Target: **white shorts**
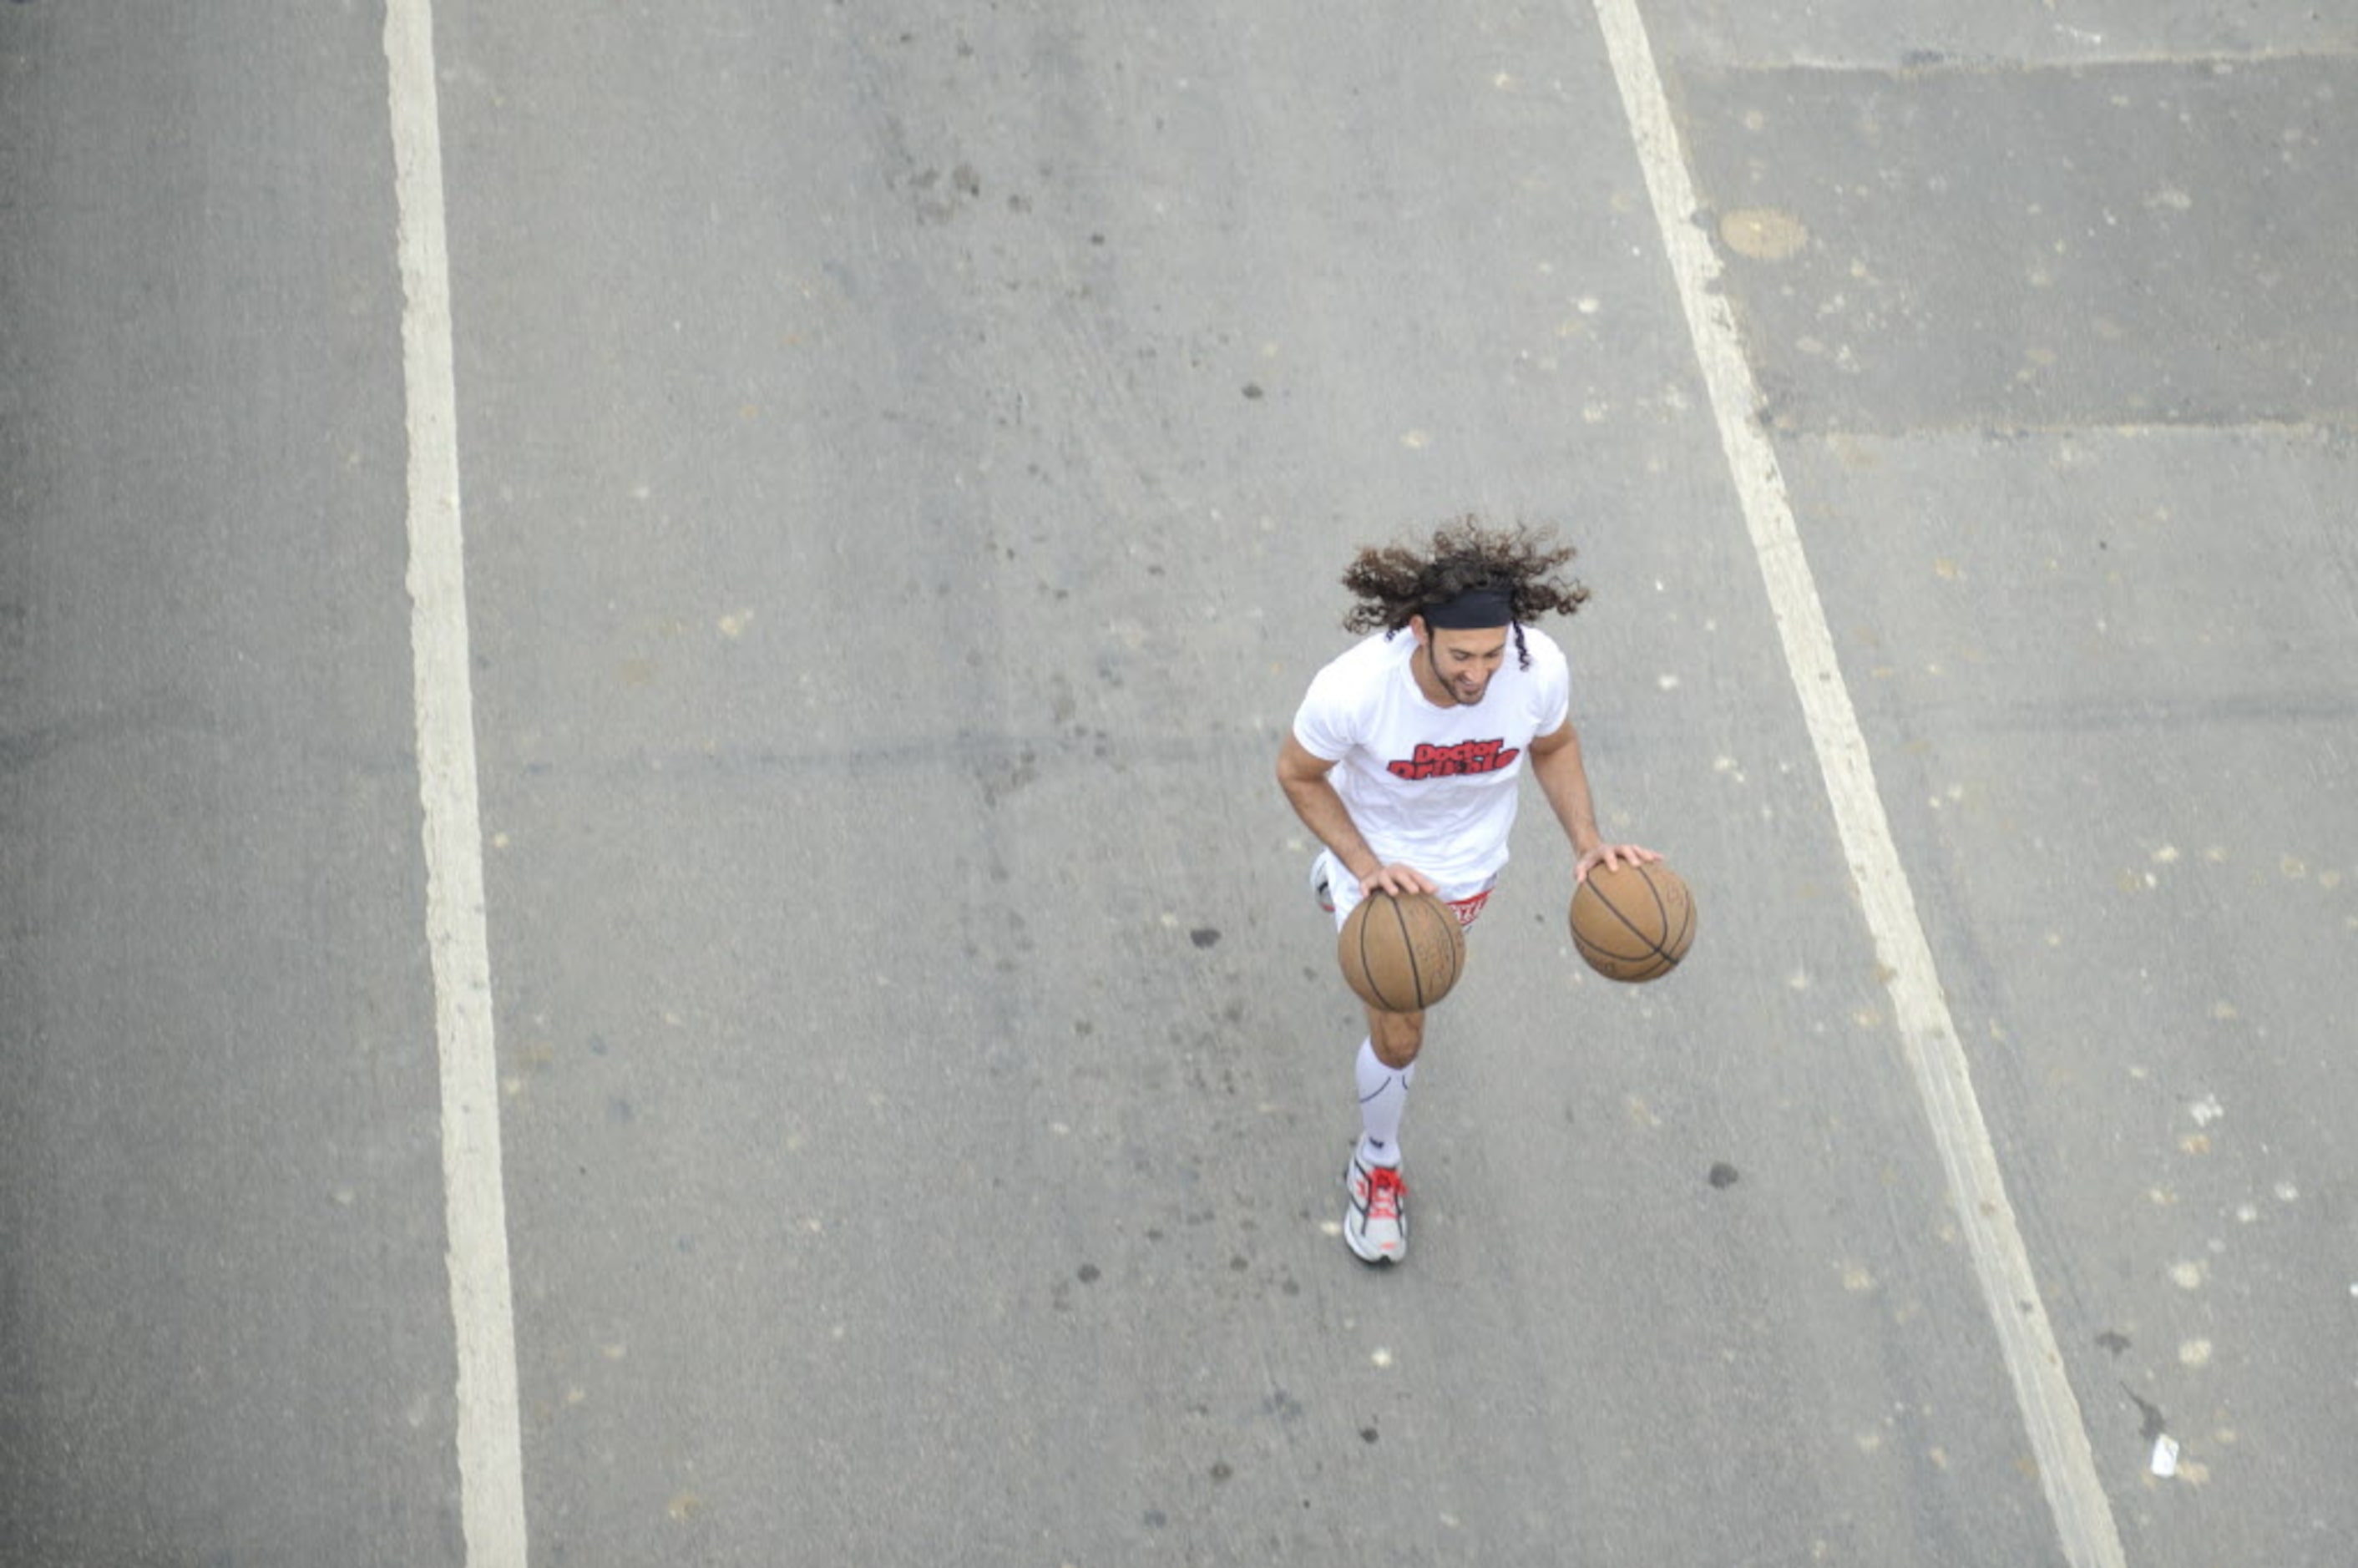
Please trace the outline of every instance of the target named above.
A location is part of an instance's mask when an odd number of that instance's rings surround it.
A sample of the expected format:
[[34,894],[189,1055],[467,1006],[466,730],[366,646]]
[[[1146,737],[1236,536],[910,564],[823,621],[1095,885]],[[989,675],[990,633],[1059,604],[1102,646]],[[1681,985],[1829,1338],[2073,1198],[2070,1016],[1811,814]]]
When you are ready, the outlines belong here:
[[[1329,851],[1322,849],[1315,862],[1316,871],[1323,872],[1334,907],[1334,916],[1338,932],[1350,913],[1365,897],[1361,885]],[[1461,928],[1470,927],[1478,917],[1498,882],[1495,875],[1478,883],[1465,887],[1443,887],[1438,894],[1457,916]]]

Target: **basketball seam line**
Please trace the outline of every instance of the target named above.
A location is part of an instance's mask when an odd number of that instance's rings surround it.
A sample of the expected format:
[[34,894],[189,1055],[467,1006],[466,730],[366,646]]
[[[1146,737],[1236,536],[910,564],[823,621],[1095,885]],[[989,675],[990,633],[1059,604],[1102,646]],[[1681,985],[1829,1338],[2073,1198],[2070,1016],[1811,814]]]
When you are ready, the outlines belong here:
[[[1592,895],[1628,933],[1639,940],[1649,955],[1659,957],[1668,957],[1667,952],[1645,934],[1628,914],[1623,912],[1604,893],[1592,888]],[[1617,957],[1622,957],[1597,944],[1591,944],[1598,946],[1598,950]],[[1662,925],[1667,932],[1667,912],[1663,911]],[[1662,908],[1658,892],[1655,895],[1658,910]],[[1651,884],[1650,881],[1647,885],[1651,891]],[[1581,935],[1575,930],[1575,938]]]
[[1391,912],[1397,924],[1416,1002],[1416,1011],[1424,1011],[1424,990],[1420,966],[1417,961],[1416,950],[1401,899],[1391,899]]

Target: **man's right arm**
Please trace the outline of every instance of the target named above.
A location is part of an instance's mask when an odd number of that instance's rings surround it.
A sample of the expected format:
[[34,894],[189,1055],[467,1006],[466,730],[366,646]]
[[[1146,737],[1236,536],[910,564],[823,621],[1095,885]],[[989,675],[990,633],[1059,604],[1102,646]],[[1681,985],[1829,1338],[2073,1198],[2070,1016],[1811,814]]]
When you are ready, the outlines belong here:
[[1277,768],[1278,780],[1301,820],[1330,850],[1364,889],[1401,893],[1437,892],[1436,883],[1411,867],[1383,864],[1367,843],[1328,776],[1336,762],[1314,755],[1289,730],[1282,744]]

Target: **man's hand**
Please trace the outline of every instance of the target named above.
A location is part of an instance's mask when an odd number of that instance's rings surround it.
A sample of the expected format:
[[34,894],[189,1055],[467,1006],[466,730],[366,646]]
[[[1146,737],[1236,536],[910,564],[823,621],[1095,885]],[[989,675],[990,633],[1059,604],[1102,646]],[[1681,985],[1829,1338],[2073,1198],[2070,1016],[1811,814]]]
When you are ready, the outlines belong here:
[[1407,865],[1395,863],[1381,866],[1368,877],[1360,879],[1364,892],[1385,892],[1397,897],[1419,893],[1439,893],[1438,885],[1422,873]]
[[1575,883],[1585,881],[1590,871],[1600,867],[1617,869],[1626,864],[1630,865],[1659,861],[1663,858],[1659,853],[1639,845],[1600,844],[1578,857],[1575,866]]

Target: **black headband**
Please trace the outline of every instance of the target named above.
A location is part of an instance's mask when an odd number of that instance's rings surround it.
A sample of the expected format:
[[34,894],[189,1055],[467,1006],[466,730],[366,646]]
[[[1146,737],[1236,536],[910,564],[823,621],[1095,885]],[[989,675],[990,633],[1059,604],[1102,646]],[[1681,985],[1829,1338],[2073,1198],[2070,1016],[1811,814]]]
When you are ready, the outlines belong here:
[[1504,588],[1487,587],[1471,589],[1444,603],[1425,605],[1421,611],[1429,629],[1472,630],[1510,625],[1514,621],[1511,590]]

